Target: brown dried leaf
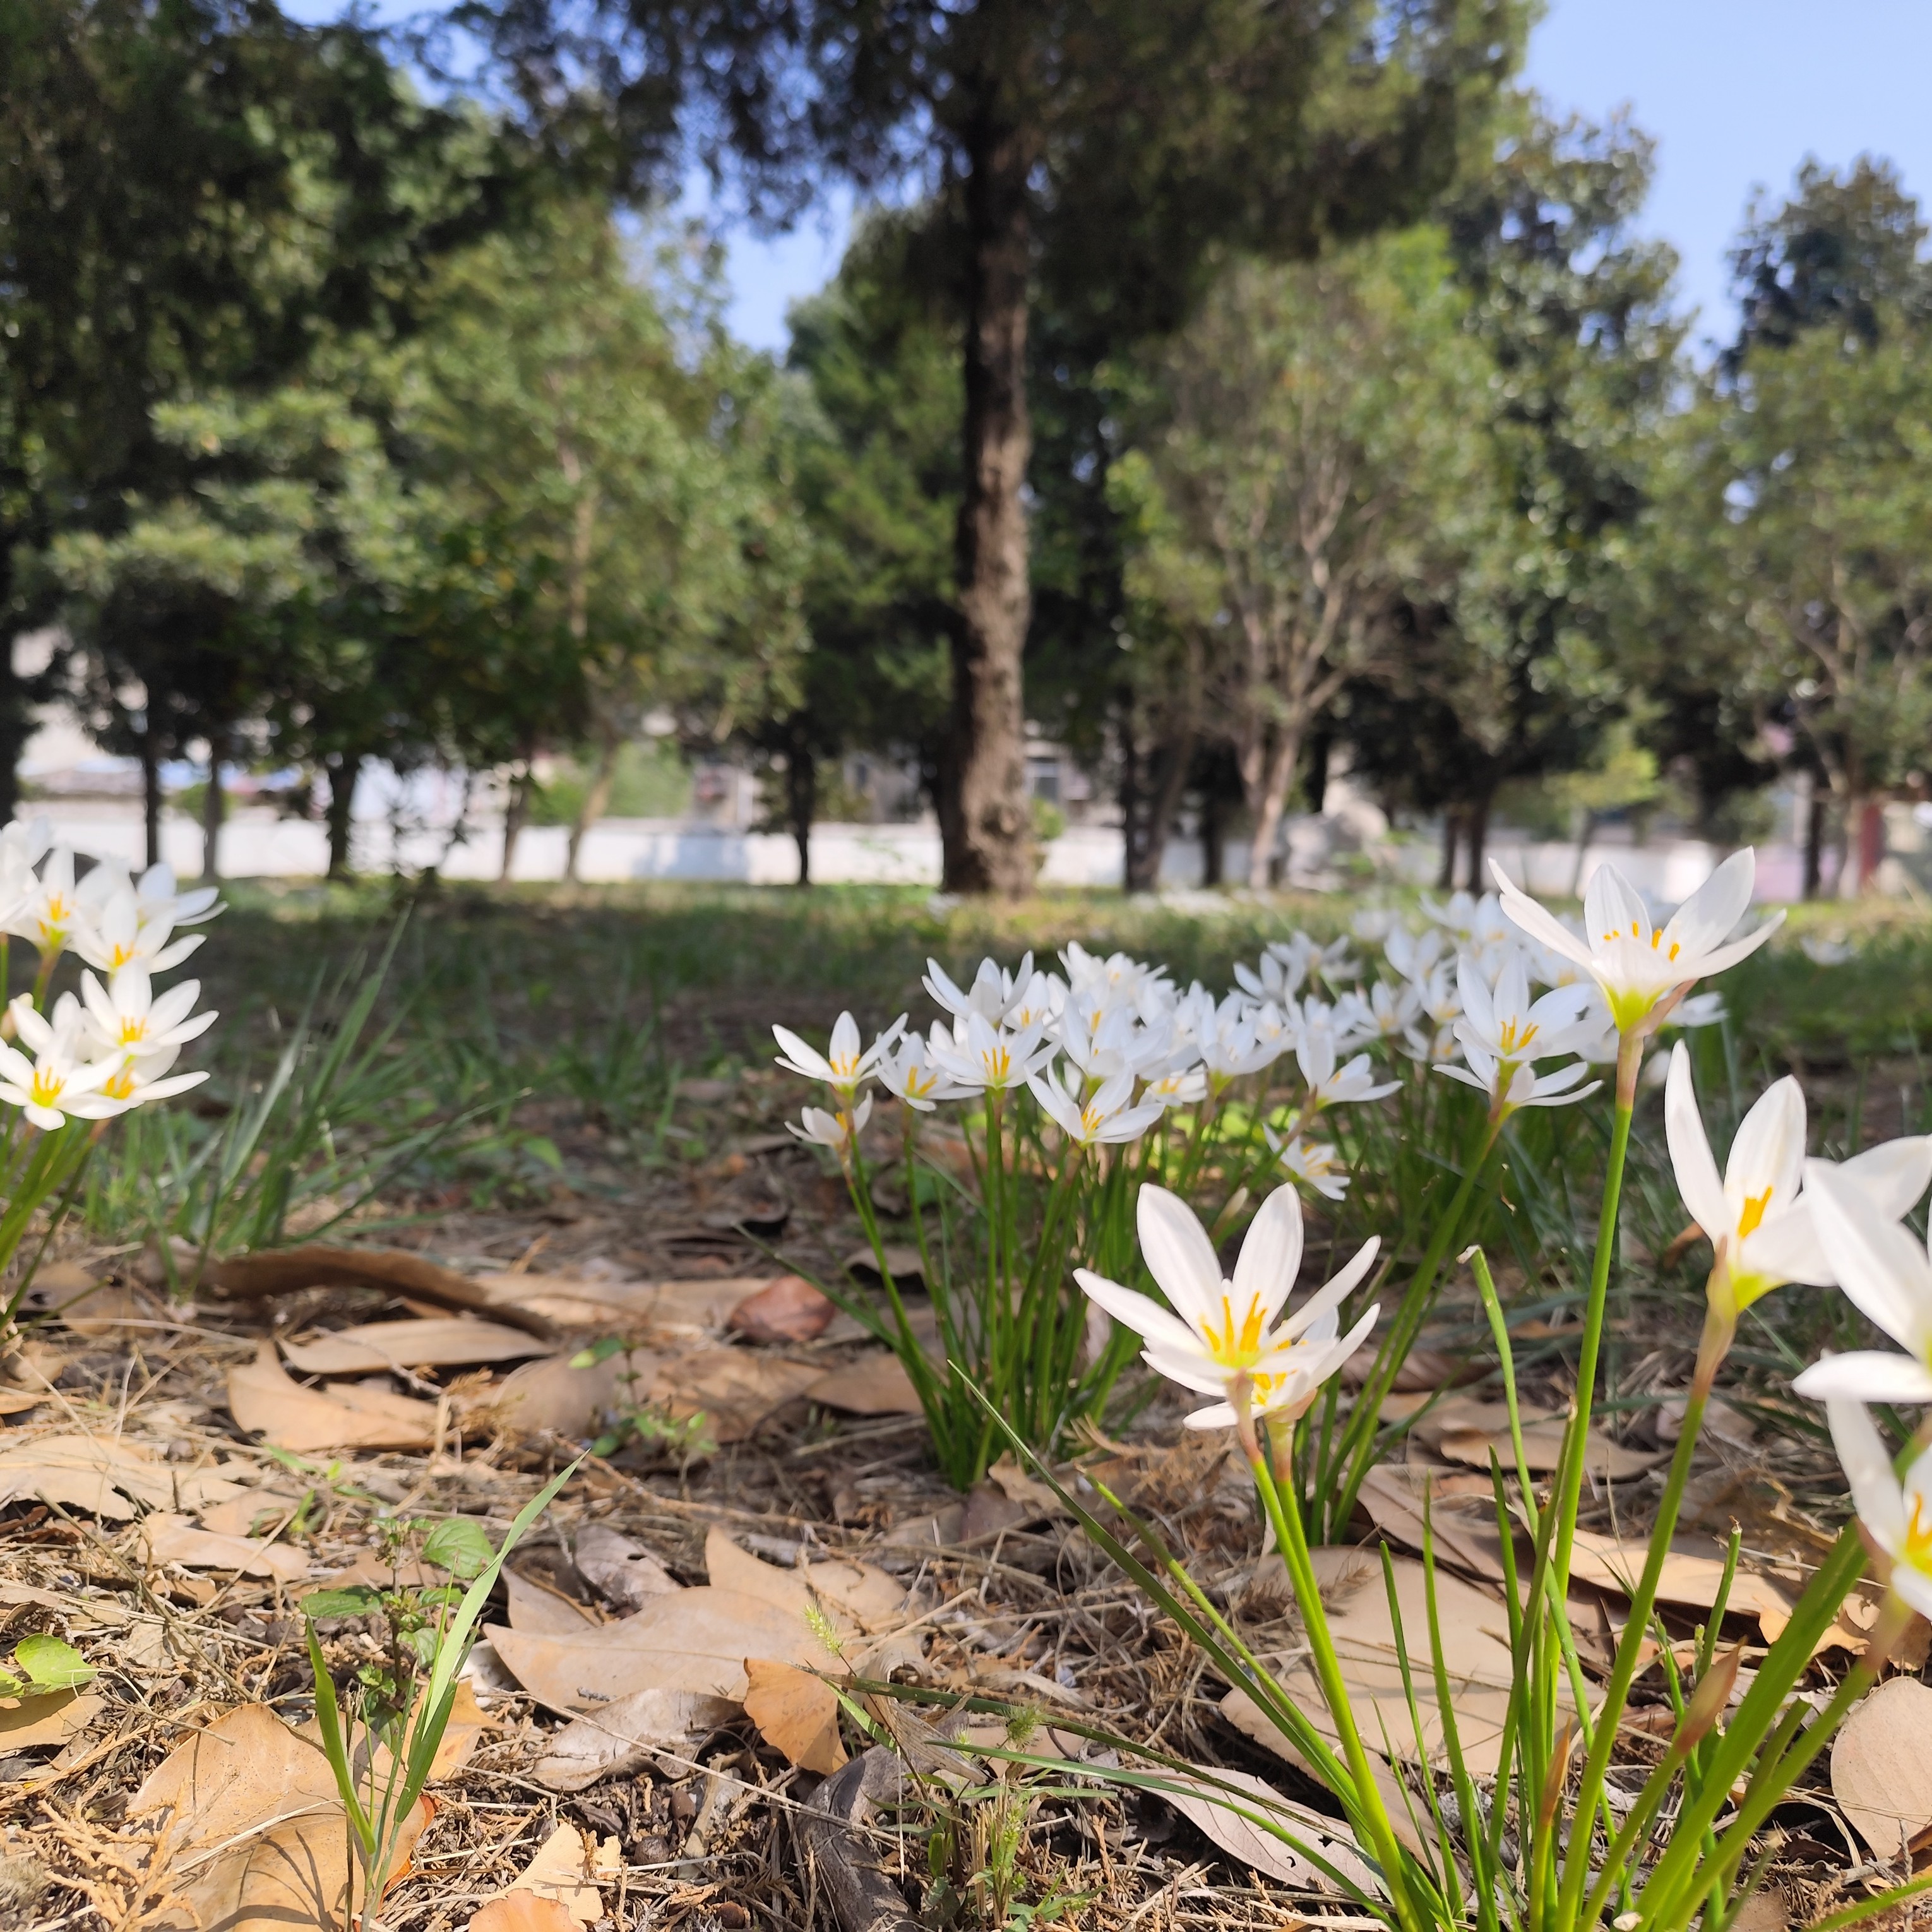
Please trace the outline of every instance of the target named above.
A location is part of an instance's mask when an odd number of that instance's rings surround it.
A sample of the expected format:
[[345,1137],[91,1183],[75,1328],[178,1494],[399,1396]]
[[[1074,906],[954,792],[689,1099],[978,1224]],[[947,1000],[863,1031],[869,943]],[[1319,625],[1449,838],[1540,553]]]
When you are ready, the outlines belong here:
[[242,1535],[226,1534],[196,1526],[187,1516],[157,1510],[144,1519],[140,1528],[152,1564],[177,1563],[186,1567],[232,1571],[241,1575],[277,1578],[286,1582],[305,1580],[310,1567],[306,1556],[291,1546]]
[[436,1406],[382,1390],[349,1386],[326,1391],[304,1388],[283,1370],[272,1341],[262,1340],[255,1361],[230,1370],[227,1385],[228,1407],[238,1428],[260,1433],[268,1444],[298,1454],[335,1450],[350,1447],[427,1450],[436,1440]]
[[822,1376],[803,1391],[808,1400],[825,1407],[862,1416],[922,1414],[923,1407],[899,1358],[887,1350],[866,1352],[844,1366]]
[[526,1891],[504,1892],[485,1901],[469,1919],[466,1932],[574,1932],[578,1922],[563,1905],[556,1899]]
[[1912,1678],[1898,1677],[1880,1684],[1857,1705],[1833,1741],[1830,1767],[1832,1791],[1845,1815],[1878,1858],[1909,1869],[1910,1842],[1932,1825],[1932,1687]]
[[504,1572],[510,1628],[518,1632],[544,1634],[575,1634],[603,1627],[589,1609],[515,1571]]
[[1163,1786],[1159,1795],[1222,1850],[1254,1870],[1300,1888],[1337,1893],[1342,1888],[1300,1852],[1244,1814],[1266,1817],[1288,1830],[1370,1897],[1380,1893],[1381,1884],[1360,1854],[1345,1824],[1292,1802],[1260,1778],[1240,1771],[1204,1768],[1198,1778],[1159,1768]]
[[707,1533],[705,1550],[707,1575],[714,1586],[756,1597],[804,1621],[808,1604],[815,1600],[844,1634],[884,1630],[904,1616],[907,1600],[906,1588],[897,1579],[870,1564],[840,1559],[816,1563],[806,1568],[784,1568],[751,1556],[715,1527]]
[[[190,1873],[181,1896],[198,1924],[239,1932],[330,1932],[360,1906],[336,1782],[322,1751],[260,1704],[238,1706],[182,1742],[148,1777],[129,1805],[132,1816],[170,1810],[167,1841],[172,1855]],[[406,1824],[398,1855],[404,1866],[429,1814],[420,1802]]]
[[560,1792],[580,1790],[608,1776],[628,1772],[662,1749],[688,1756],[703,1737],[733,1719],[739,1707],[731,1700],[684,1690],[653,1688],[638,1692],[599,1707],[570,1723],[550,1739],[548,1751],[534,1767],[533,1774],[546,1788]]
[[511,1892],[529,1892],[561,1904],[573,1921],[588,1926],[603,1916],[599,1883],[615,1880],[622,1865],[621,1851],[614,1837],[598,1843],[568,1823],[560,1825],[538,1849],[529,1864],[507,1889]]
[[542,1315],[518,1305],[513,1297],[496,1300],[484,1282],[472,1280],[417,1254],[399,1250],[313,1244],[230,1258],[212,1265],[206,1280],[218,1294],[236,1298],[267,1298],[316,1286],[346,1286],[382,1288],[439,1307],[478,1313],[491,1312],[548,1342],[556,1340],[556,1329]]
[[614,1281],[573,1276],[506,1274],[482,1277],[473,1285],[484,1294],[488,1305],[506,1311],[513,1306],[539,1315],[565,1328],[590,1328],[640,1336],[655,1334],[670,1340],[702,1338],[722,1330],[733,1308],[768,1285],[772,1276],[716,1276],[693,1280]]
[[602,1523],[590,1523],[579,1528],[572,1552],[579,1574],[610,1603],[627,1611],[640,1608],[650,1597],[667,1594],[682,1588],[655,1556],[641,1545]]
[[73,1690],[65,1690],[0,1701],[0,1754],[50,1744],[64,1744],[81,1733],[104,1707],[104,1700],[98,1695]]
[[680,1690],[742,1701],[746,1656],[766,1656],[806,1664],[830,1661],[802,1615],[736,1591],[712,1587],[687,1590],[655,1599],[634,1616],[578,1634],[524,1632],[492,1625],[486,1634],[504,1665],[538,1701],[560,1712],[575,1713],[597,1709],[616,1700],[651,1688]]
[[[1574,1579],[1629,1596],[1645,1568],[1648,1545],[1580,1528],[1576,1532],[1571,1572]],[[1715,1605],[1725,1564],[1716,1556],[1700,1553],[1684,1538],[1678,1538],[1664,1562],[1657,1592],[1658,1600],[1688,1608],[1709,1610]],[[1790,1620],[1794,1598],[1777,1581],[1740,1564],[1727,1599],[1728,1611],[1757,1616],[1762,1635],[1772,1641]],[[1830,1632],[1821,1648],[1830,1647]],[[1861,1647],[1855,1639],[1849,1647]]]
[[833,1688],[822,1678],[790,1664],[748,1658],[745,1664],[748,1682],[743,1702],[745,1711],[765,1740],[801,1768],[828,1775],[848,1761],[838,1725],[839,1701]]
[[524,1359],[544,1353],[544,1345],[524,1330],[498,1322],[454,1316],[369,1323],[319,1336],[305,1343],[283,1342],[283,1355],[297,1371],[310,1375],[367,1374],[396,1367],[411,1368],[479,1364]]
[[1362,1483],[1358,1498],[1378,1529],[1386,1537],[1419,1552],[1424,1550],[1425,1534],[1424,1491],[1432,1496],[1427,1521],[1438,1559],[1490,1582],[1503,1583],[1506,1574],[1501,1560],[1501,1540],[1494,1523],[1492,1507],[1486,1522],[1478,1514],[1444,1499],[1439,1484],[1449,1472],[1413,1465],[1382,1465],[1372,1468]]
[[242,1486],[223,1476],[202,1471],[178,1471],[127,1441],[66,1434],[39,1438],[0,1452],[0,1502],[27,1496],[83,1510],[112,1520],[124,1520],[134,1514],[130,1499],[152,1508],[194,1510],[206,1504],[248,1494]]
[[817,1339],[829,1327],[836,1312],[833,1303],[800,1276],[785,1274],[735,1305],[728,1318],[728,1327],[757,1342],[802,1342]]

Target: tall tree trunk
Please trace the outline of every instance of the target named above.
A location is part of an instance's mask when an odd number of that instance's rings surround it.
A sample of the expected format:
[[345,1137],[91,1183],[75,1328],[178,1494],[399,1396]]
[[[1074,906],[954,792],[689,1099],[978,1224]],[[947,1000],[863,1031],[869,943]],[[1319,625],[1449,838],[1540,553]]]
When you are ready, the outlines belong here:
[[1580,898],[1585,886],[1584,873],[1589,843],[1598,824],[1596,812],[1586,807],[1581,810],[1569,894],[1572,898]]
[[1486,791],[1469,804],[1466,823],[1467,861],[1466,886],[1471,892],[1479,896],[1485,890],[1484,867],[1486,842],[1493,792]]
[[1030,243],[1027,191],[1028,154],[1021,135],[988,107],[968,132],[967,322],[964,356],[964,483],[957,530],[958,620],[953,640],[953,688],[949,742],[940,772],[939,811],[944,886],[950,890],[1018,897],[1031,886],[1035,862],[1026,790],[1022,658],[1030,616],[1028,538],[1024,495],[1031,435],[1025,387]]
[[1808,902],[1816,898],[1820,893],[1828,814],[1828,791],[1816,777],[1811,780],[1807,806],[1803,860],[1802,898]]
[[1202,850],[1202,887],[1218,888],[1223,884],[1225,874],[1225,838],[1226,800],[1218,790],[1210,789],[1204,794],[1202,802],[1198,833]]
[[1885,856],[1886,842],[1882,802],[1877,798],[1868,797],[1860,802],[1856,822],[1857,828],[1857,889],[1862,896],[1876,891],[1877,875]]
[[1250,802],[1253,823],[1252,841],[1250,850],[1247,883],[1252,890],[1266,890],[1273,881],[1275,847],[1284,818],[1288,796],[1298,770],[1301,733],[1283,730],[1262,766],[1262,776],[1258,794],[1251,789]]
[[1448,893],[1453,890],[1461,822],[1461,808],[1454,804],[1444,807],[1438,868],[1436,885],[1438,892]]
[[151,722],[143,727],[140,741],[140,758],[142,772],[146,863],[151,867],[161,862],[160,824],[163,800],[159,771],[159,757]]
[[600,821],[608,807],[623,740],[614,727],[600,717],[600,733],[597,758],[590,781],[572,822],[568,839],[565,878],[572,882],[577,881],[582,847],[590,830]]
[[1166,844],[1180,802],[1198,736],[1191,723],[1160,745],[1152,762],[1148,794],[1143,800],[1136,838],[1128,842],[1126,851],[1125,885],[1129,892],[1157,891]]
[[519,764],[511,778],[506,801],[502,849],[498,884],[507,884],[512,880],[516,849],[529,814],[534,782],[530,760],[526,758]]
[[361,753],[346,752],[334,755],[326,764],[330,793],[326,815],[328,841],[328,878],[342,880],[352,876],[352,806],[355,791],[364,759]]
[[221,877],[219,868],[219,838],[226,815],[226,800],[220,769],[227,748],[226,733],[217,731],[209,734],[208,774],[204,794],[202,818],[203,844],[202,879],[204,883],[218,883]]
[[810,886],[810,843],[817,805],[817,758],[800,735],[788,754],[785,782],[787,814],[798,854],[798,886],[802,889]]

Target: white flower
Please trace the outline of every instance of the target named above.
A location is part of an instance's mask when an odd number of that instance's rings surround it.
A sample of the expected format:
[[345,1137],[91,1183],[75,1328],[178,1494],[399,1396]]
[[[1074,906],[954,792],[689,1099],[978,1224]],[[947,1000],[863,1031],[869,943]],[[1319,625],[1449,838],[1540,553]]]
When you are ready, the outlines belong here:
[[1379,1310],[1372,1306],[1346,1336],[1337,1339],[1339,1304],[1372,1267],[1379,1244],[1372,1238],[1339,1274],[1286,1319],[1275,1325],[1298,1275],[1304,1244],[1300,1200],[1292,1186],[1278,1189],[1264,1202],[1246,1234],[1232,1283],[1223,1280],[1218,1258],[1202,1225],[1178,1197],[1150,1183],[1141,1187],[1136,1212],[1144,1260],[1174,1310],[1083,1268],[1076,1277],[1089,1298],[1148,1342],[1142,1358],[1157,1372],[1187,1388],[1222,1399],[1186,1418],[1192,1428],[1228,1427],[1252,1414],[1299,1414],[1371,1330]]
[[1307,1086],[1309,1108],[1312,1112],[1330,1106],[1374,1100],[1398,1090],[1400,1082],[1375,1082],[1366,1053],[1359,1054],[1338,1069],[1334,1036],[1324,1026],[1304,1027],[1296,1048],[1297,1060]]
[[1418,935],[1400,926],[1390,929],[1383,943],[1384,954],[1391,969],[1404,979],[1415,983],[1424,980],[1442,957],[1444,943],[1442,930],[1432,926]]
[[1458,959],[1458,992],[1463,1011],[1453,1030],[1468,1063],[1466,1067],[1439,1064],[1436,1070],[1489,1094],[1492,1118],[1499,1122],[1520,1108],[1572,1104],[1596,1090],[1597,1082],[1580,1088],[1576,1084],[1588,1070],[1581,1060],[1544,1076],[1534,1072],[1535,1060],[1575,1050],[1589,1028],[1584,1015],[1594,996],[1582,986],[1556,988],[1531,1001],[1526,964],[1519,952],[1511,951],[1492,990],[1474,958],[1466,953]]
[[1006,1019],[1016,1002],[1025,998],[1034,976],[1032,953],[1025,953],[1016,972],[1003,971],[991,958],[982,959],[970,989],[962,990],[934,959],[928,958],[922,984],[935,1002],[961,1019],[976,1012],[995,1026]]
[[1378,980],[1370,990],[1366,1000],[1361,1004],[1365,1010],[1363,1024],[1377,1037],[1391,1040],[1406,1033],[1421,1010],[1422,990],[1412,982],[1406,982],[1398,988]]
[[1157,1102],[1131,1105],[1135,1076],[1126,1070],[1104,1082],[1084,1102],[1061,1085],[1056,1069],[1049,1069],[1045,1076],[1033,1075],[1026,1083],[1042,1108],[1070,1138],[1084,1147],[1137,1141],[1162,1115],[1163,1107]]
[[28,939],[40,950],[44,964],[65,948],[77,925],[87,917],[87,908],[77,893],[74,881],[74,853],[64,845],[53,848],[38,878],[28,880],[25,896],[5,922],[6,932]]
[[1805,1162],[1806,1109],[1802,1089],[1789,1076],[1773,1084],[1740,1122],[1721,1180],[1697,1108],[1687,1048],[1681,1040],[1672,1048],[1665,1101],[1666,1136],[1677,1183],[1685,1205],[1714,1247],[1713,1292],[1727,1297],[1733,1312],[1788,1282],[1827,1287],[1839,1280],[1838,1244],[1824,1240],[1816,1217],[1819,1184],[1846,1189],[1854,1216],[1874,1228],[1894,1227],[1932,1179],[1932,1140],[1922,1136],[1886,1143],[1834,1168],[1827,1163]]
[[1332,1144],[1308,1142],[1298,1131],[1283,1138],[1264,1125],[1263,1132],[1268,1145],[1278,1156],[1282,1168],[1295,1180],[1332,1201],[1344,1198],[1352,1178]]
[[1894,1473],[1892,1460],[1864,1406],[1856,1401],[1832,1400],[1826,1407],[1832,1434],[1862,1522],[1892,1564],[1889,1587],[1920,1614],[1932,1617],[1932,1449],[1921,1453],[1910,1467],[1902,1484]]
[[0,1097],[21,1108],[33,1125],[50,1130],[63,1126],[68,1117],[100,1120],[125,1111],[128,1102],[107,1096],[100,1090],[118,1070],[112,1060],[82,1063],[77,1045],[82,1028],[82,1010],[70,993],[61,995],[51,1021],[34,1010],[30,995],[22,994],[10,1004],[17,1037],[34,1052],[33,1060],[11,1044],[0,1044]]
[[975,1010],[956,1022],[952,1042],[944,1045],[935,1034],[933,1049],[934,1058],[950,1081],[963,1092],[1001,1093],[1023,1083],[1052,1060],[1056,1048],[1034,1028],[1012,1033],[994,1025]]
[[110,974],[106,989],[91,971],[82,976],[86,1029],[89,1036],[110,1054],[145,1054],[180,1046],[206,1032],[219,1016],[212,1010],[196,1015],[191,1012],[200,988],[198,980],[184,981],[155,998],[149,973],[141,965],[128,965]]
[[1404,1035],[1404,1050],[1414,1059],[1426,1065],[1444,1066],[1453,1064],[1462,1050],[1452,1026],[1438,1025],[1430,1034],[1413,1027]]
[[1726,860],[1662,928],[1654,927],[1640,897],[1613,866],[1599,866],[1586,890],[1585,934],[1581,939],[1510,880],[1494,860],[1491,864],[1505,912],[1529,937],[1585,968],[1601,988],[1619,1033],[1627,1036],[1652,1030],[1655,1009],[1672,992],[1726,969],[1756,950],[1784,920],[1780,910],[1741,940],[1729,938],[1750,904],[1754,880],[1754,853],[1748,848]]
[[[952,1083],[934,1057],[932,1048],[916,1033],[907,1033],[894,1050],[880,1057],[874,1070],[880,1084],[916,1112],[932,1112],[937,1102],[960,1098],[965,1090]],[[934,1034],[940,1032],[938,1022],[934,1023]]]
[[1434,1070],[1489,1095],[1493,1120],[1500,1122],[1523,1107],[1555,1107],[1579,1102],[1598,1090],[1600,1081],[1580,1088],[1576,1083],[1588,1071],[1587,1063],[1580,1060],[1540,1076],[1529,1061],[1511,1063],[1500,1060],[1482,1047],[1465,1039],[1460,1042],[1468,1064],[1466,1067],[1438,1061]]
[[1418,983],[1421,1016],[1437,1028],[1450,1027],[1462,1014],[1462,1004],[1455,975],[1447,960],[1438,962]]
[[1211,1087],[1217,1091],[1234,1078],[1263,1070],[1286,1052],[1289,1036],[1279,1021],[1264,1024],[1258,1011],[1248,1006],[1239,994],[1231,994],[1218,1004],[1198,986],[1190,990],[1182,1015],[1191,1030]]
[[1661,1023],[1663,1029],[1696,1030],[1723,1022],[1727,1012],[1723,995],[1714,991],[1690,995],[1678,1003]]
[[129,1054],[100,1088],[101,1095],[124,1102],[130,1108],[164,1099],[200,1084],[210,1077],[206,1070],[173,1076],[168,1072],[178,1057],[179,1048],[171,1046],[153,1054]]
[[74,950],[89,964],[109,973],[138,962],[152,972],[163,972],[181,963],[203,943],[206,934],[193,934],[170,943],[174,926],[165,914],[142,917],[134,886],[124,883],[101,904],[95,919],[76,928],[71,939]]
[[1148,1070],[1141,1098],[1144,1102],[1158,1103],[1163,1109],[1172,1106],[1196,1104],[1206,1097],[1207,1073],[1190,1052],[1178,1055],[1166,1067]]
[[872,1096],[868,1094],[859,1101],[856,1109],[830,1112],[808,1106],[802,1109],[802,1124],[786,1123],[788,1130],[801,1140],[826,1147],[843,1156],[854,1138],[866,1125],[872,1112]]
[[1796,1392],[1814,1400],[1932,1404],[1932,1262],[1922,1244],[1898,1218],[1899,1199],[1910,1178],[1924,1185],[1922,1173],[1900,1178],[1889,1199],[1875,1202],[1870,1186],[1861,1184],[1852,1162],[1836,1170],[1821,1162],[1807,1164],[1804,1185],[1812,1229],[1838,1284],[1857,1307],[1909,1352],[1856,1351],[1827,1356],[1795,1378]]
[[832,1030],[826,1054],[821,1055],[788,1028],[774,1024],[772,1033],[784,1051],[776,1064],[806,1078],[825,1082],[838,1097],[849,1104],[862,1082],[873,1073],[880,1059],[904,1029],[906,1018],[902,1016],[868,1048],[862,1051],[860,1034],[853,1016],[848,1011],[841,1014]]
[[1257,1001],[1270,1001],[1281,1007],[1291,1003],[1306,975],[1306,956],[1292,948],[1270,945],[1264,952],[1256,969],[1238,962],[1232,970],[1238,984]]
[[149,866],[142,874],[134,885],[139,916],[143,922],[164,920],[177,928],[199,925],[214,918],[224,910],[217,888],[211,886],[180,891],[172,868],[164,862]]

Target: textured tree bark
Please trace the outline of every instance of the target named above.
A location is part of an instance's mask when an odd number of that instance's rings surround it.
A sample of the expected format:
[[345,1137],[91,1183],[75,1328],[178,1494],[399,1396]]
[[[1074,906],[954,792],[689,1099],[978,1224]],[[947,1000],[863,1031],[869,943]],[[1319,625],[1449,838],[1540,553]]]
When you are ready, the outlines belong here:
[[1250,851],[1247,884],[1252,890],[1266,890],[1273,882],[1276,845],[1299,762],[1301,733],[1282,730],[1262,762],[1258,788],[1250,784],[1250,808],[1255,826]]
[[810,886],[810,842],[817,806],[817,760],[813,752],[800,741],[788,754],[785,784],[788,818],[798,855],[799,874],[796,884],[802,889]]
[[1493,793],[1486,792],[1468,804],[1465,824],[1467,850],[1466,888],[1478,896],[1486,890],[1484,871],[1486,836]]
[[590,830],[599,821],[608,808],[622,741],[614,729],[601,730],[597,758],[590,779],[572,823],[568,838],[565,878],[573,883],[578,880],[581,848]]
[[530,760],[526,758],[520,764],[510,781],[506,804],[502,848],[498,884],[508,884],[512,878],[514,856],[522,830],[528,818],[534,782]]
[[958,615],[953,641],[953,707],[938,800],[944,884],[949,890],[1018,897],[1031,887],[1035,862],[1026,791],[1022,659],[1030,610],[1024,485],[1031,443],[1025,380],[1030,246],[1026,152],[1018,132],[987,112],[970,131],[966,144],[971,166],[964,196],[968,230],[967,323],[964,348],[964,481],[957,532]]
[[1152,892],[1157,890],[1166,845],[1183,794],[1198,735],[1190,722],[1159,746],[1152,762],[1149,790],[1135,838],[1127,848],[1126,887],[1130,892]]
[[352,874],[352,801],[364,758],[359,752],[336,754],[327,764],[329,794],[326,818],[328,847],[328,877],[333,880],[347,879]]
[[1444,808],[1436,890],[1446,894],[1453,889],[1461,821],[1460,808],[1450,804]]
[[1828,792],[1825,786],[1814,777],[1808,802],[1804,842],[1802,898],[1808,902],[1818,898],[1821,888],[1828,812]]

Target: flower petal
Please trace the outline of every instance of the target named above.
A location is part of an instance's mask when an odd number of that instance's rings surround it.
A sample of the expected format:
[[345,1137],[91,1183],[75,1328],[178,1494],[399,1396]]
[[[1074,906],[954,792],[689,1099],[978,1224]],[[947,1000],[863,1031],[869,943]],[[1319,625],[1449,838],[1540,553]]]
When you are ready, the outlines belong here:
[[1883,1142],[1840,1164],[1839,1172],[1855,1180],[1873,1201],[1885,1220],[1902,1220],[1932,1183],[1932,1136],[1911,1136]]
[[1840,1288],[1854,1304],[1913,1355],[1932,1356],[1932,1263],[1915,1238],[1900,1223],[1879,1220],[1856,1184],[1819,1162],[1806,1168],[1805,1187],[1821,1247]]
[[1702,952],[1719,944],[1729,936],[1749,907],[1755,879],[1755,850],[1748,847],[1730,855],[1682,906],[1670,922],[1669,929],[1686,952]]
[[1827,1404],[1827,1416],[1834,1443],[1846,1474],[1858,1515],[1887,1552],[1895,1552],[1904,1543],[1906,1524],[1901,1491],[1882,1441],[1864,1404],[1854,1401],[1834,1400]]
[[1667,1141],[1679,1193],[1689,1213],[1714,1243],[1732,1230],[1732,1220],[1696,1106],[1688,1051],[1681,1040],[1672,1047],[1666,1090],[1665,1114]]
[[1299,1274],[1304,1250],[1303,1214],[1298,1192],[1290,1185],[1282,1185],[1268,1195],[1246,1231],[1232,1278],[1233,1300],[1236,1307],[1245,1307],[1258,1300],[1265,1327],[1286,1302]]
[[1792,1382],[1793,1392],[1812,1400],[1932,1405],[1932,1367],[1909,1356],[1881,1351],[1855,1351],[1826,1356],[1802,1372]]
[[1137,1205],[1137,1224],[1143,1256],[1148,1269],[1174,1307],[1187,1320],[1200,1328],[1217,1315],[1225,1290],[1225,1280],[1215,1251],[1199,1221],[1178,1196],[1152,1183],[1142,1186]]
[[1788,1075],[1774,1083],[1746,1114],[1733,1140],[1726,1165],[1724,1190],[1725,1201],[1733,1217],[1748,1200],[1769,1195],[1772,1203],[1782,1204],[1796,1197],[1803,1166],[1807,1123],[1804,1100],[1798,1082]]
[[1206,1358],[1199,1334],[1193,1328],[1148,1296],[1084,1269],[1077,1269],[1075,1279],[1084,1293],[1110,1315],[1142,1337],[1180,1353]]

